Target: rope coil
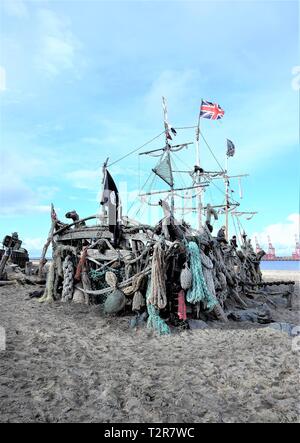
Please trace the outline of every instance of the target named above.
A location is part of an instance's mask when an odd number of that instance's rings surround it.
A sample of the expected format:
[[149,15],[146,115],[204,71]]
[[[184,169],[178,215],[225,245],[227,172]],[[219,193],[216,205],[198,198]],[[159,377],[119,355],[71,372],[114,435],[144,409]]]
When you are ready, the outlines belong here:
[[163,249],[161,243],[157,243],[154,247],[153,257],[152,262],[151,285],[151,291],[149,295],[148,303],[154,306],[159,309],[163,309],[167,306],[166,287],[166,273],[165,254]]

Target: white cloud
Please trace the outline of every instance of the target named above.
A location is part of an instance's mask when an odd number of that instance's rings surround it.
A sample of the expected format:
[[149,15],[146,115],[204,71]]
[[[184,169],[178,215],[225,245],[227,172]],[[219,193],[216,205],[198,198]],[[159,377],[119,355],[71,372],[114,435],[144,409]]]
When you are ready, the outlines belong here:
[[34,249],[35,250],[39,250],[41,251],[45,243],[45,239],[41,238],[42,237],[38,237],[36,238],[25,238],[23,241],[23,242],[22,246],[27,249],[30,250]]
[[[65,173],[65,178],[70,181],[73,187],[80,189],[92,190],[96,192],[102,192],[102,182],[103,176],[102,167],[97,169],[83,169],[72,171],[66,174]],[[122,177],[122,182],[117,183],[117,184],[121,193],[121,187],[126,187],[126,181],[130,181],[133,176],[138,178],[139,170],[131,168],[126,168],[119,166],[114,166],[113,169],[112,174],[115,180],[118,178]]]
[[51,76],[55,76],[59,74],[63,71],[72,69],[76,71],[76,57],[80,44],[78,40],[71,31],[71,24],[68,19],[60,17],[52,11],[48,9],[40,9],[38,12],[38,19],[41,38],[39,51],[37,59],[38,67]]
[[24,1],[25,0],[4,0],[3,3],[4,9],[5,11],[8,15],[16,17],[21,18],[27,17],[29,13],[28,10],[27,6]]
[[70,181],[75,188],[91,190],[97,190],[101,185],[102,176],[102,172],[100,168],[95,170],[83,169],[70,172],[65,175],[66,179]]
[[[23,247],[27,250],[28,250],[30,258],[40,258],[43,247],[46,241],[46,236],[45,238],[39,237],[28,237],[23,240],[22,247]],[[48,249],[46,257],[51,257],[52,253],[52,249],[51,244]]]
[[254,233],[252,237],[253,244],[255,244],[255,237],[257,237],[259,243],[262,248],[267,252],[268,248],[268,236],[270,236],[271,241],[276,250],[276,255],[278,256],[283,255],[290,256],[295,248],[295,235],[299,236],[300,214],[294,213],[295,214],[290,214],[284,222],[280,223],[273,224],[265,227],[263,231]]
[[57,188],[41,187],[37,188],[29,185],[28,181],[35,177],[44,175],[48,169],[47,164],[38,158],[28,155],[25,160],[23,156],[18,155],[14,150],[7,146],[4,154],[4,148],[1,153],[0,160],[1,164],[0,185],[0,216],[20,215],[33,213],[50,212],[49,205],[40,204],[43,200],[47,201],[49,196],[54,194]]
[[0,92],[2,92],[6,91],[6,71],[1,65],[0,67]]
[[149,90],[145,96],[144,99],[146,111],[150,114],[157,113],[158,106],[161,102],[163,95],[170,101],[170,105],[174,110],[185,102],[191,88],[191,83],[195,80],[196,76],[195,71],[187,69],[182,71],[168,70],[163,71],[153,82]]

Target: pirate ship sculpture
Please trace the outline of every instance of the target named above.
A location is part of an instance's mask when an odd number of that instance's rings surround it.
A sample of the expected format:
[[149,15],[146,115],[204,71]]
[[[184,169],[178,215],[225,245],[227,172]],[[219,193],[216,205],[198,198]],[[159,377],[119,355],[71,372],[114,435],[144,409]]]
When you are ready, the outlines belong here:
[[[101,213],[81,219],[75,210],[65,215],[72,223],[66,224],[59,221],[52,204],[51,213],[51,229],[41,257],[40,266],[41,272],[48,246],[52,243],[53,257],[48,274],[45,292],[40,302],[58,300],[63,302],[100,303],[107,314],[134,313],[133,324],[137,324],[142,320],[161,334],[169,334],[171,325],[189,328],[189,319],[218,320],[226,322],[233,307],[247,308],[249,297],[253,298],[253,293],[261,293],[267,283],[263,282],[260,270],[260,261],[265,252],[255,253],[245,233],[240,231],[240,248],[236,236],[229,240],[228,223],[229,215],[239,218],[243,213],[251,217],[256,213],[237,212],[238,202],[233,199],[230,190],[230,178],[227,169],[218,164],[220,170],[207,172],[200,164],[200,137],[207,143],[200,129],[201,117],[217,120],[223,117],[224,112],[219,105],[202,101],[198,122],[195,127],[196,165],[193,170],[175,171],[173,157],[176,153],[189,148],[192,143],[173,144],[173,140],[179,130],[169,125],[166,101],[163,97],[164,130],[157,138],[164,136],[164,144],[162,148],[139,153],[140,156],[157,157],[157,163],[150,173],[168,187],[168,189],[145,192],[141,190],[139,196],[141,204],[154,205],[161,208],[162,218],[157,224],[146,224],[122,215],[120,198],[118,189],[108,169],[108,159],[103,166],[103,192]],[[203,203],[204,190],[212,185],[215,180],[223,180],[225,186],[224,201],[216,205]],[[185,174],[191,182],[189,186],[177,187],[175,176],[178,172]],[[194,227],[185,220],[185,209],[197,214],[198,227]],[[182,217],[178,216],[177,199],[191,202],[193,208],[181,207]],[[224,217],[225,225],[214,235],[213,222]],[[234,154],[234,144],[227,140],[227,159]],[[90,220],[94,221],[94,225],[87,225]],[[234,176],[239,179],[244,176]]]

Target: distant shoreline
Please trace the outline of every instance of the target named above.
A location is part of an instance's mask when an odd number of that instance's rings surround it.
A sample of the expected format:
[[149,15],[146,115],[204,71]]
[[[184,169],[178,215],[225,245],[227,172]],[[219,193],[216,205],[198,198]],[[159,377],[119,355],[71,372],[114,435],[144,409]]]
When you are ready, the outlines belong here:
[[[289,261],[291,260],[285,261],[281,260],[275,261],[277,260],[273,260],[271,261],[261,261],[261,266],[260,266],[262,271],[275,271],[300,272],[300,262],[298,261]],[[29,260],[35,264],[39,264],[40,258],[33,257]],[[52,257],[46,257],[47,261],[50,262],[52,261]]]

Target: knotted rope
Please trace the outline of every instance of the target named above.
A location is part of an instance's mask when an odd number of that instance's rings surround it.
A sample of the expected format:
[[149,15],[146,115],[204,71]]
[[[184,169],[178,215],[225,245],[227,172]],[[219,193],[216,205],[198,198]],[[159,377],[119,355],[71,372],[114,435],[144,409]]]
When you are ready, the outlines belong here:
[[167,304],[166,289],[166,269],[165,256],[164,251],[161,244],[157,243],[154,247],[152,262],[151,283],[151,290],[149,296],[148,303],[154,306],[159,309],[165,308]]
[[62,297],[62,301],[65,302],[72,299],[74,286],[74,266],[71,258],[70,255],[67,255],[63,263],[63,273],[64,277],[63,286]]
[[115,290],[116,289],[118,284],[118,279],[114,272],[108,271],[105,275],[105,280],[108,285],[113,289]]
[[170,329],[169,327],[163,319],[159,316],[159,312],[158,309],[156,309],[154,305],[150,303],[152,286],[152,283],[151,278],[148,283],[147,294],[146,293],[147,307],[148,315],[149,315],[147,324],[147,328],[156,330],[159,334],[160,335],[166,335],[170,334]]
[[132,305],[132,311],[140,311],[145,305],[145,301],[143,296],[141,292],[140,291],[136,291],[133,298]]
[[133,277],[133,280],[131,285],[123,289],[123,291],[127,296],[131,296],[140,290],[143,285],[144,279],[145,279],[145,275],[141,274],[143,275],[137,275]]
[[202,301],[206,303],[208,309],[212,310],[218,302],[217,300],[209,291],[203,274],[200,253],[198,245],[194,242],[188,242],[188,250],[190,258],[190,266],[192,273],[193,278],[192,287],[187,294],[187,301],[190,303],[195,304]]

